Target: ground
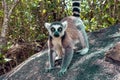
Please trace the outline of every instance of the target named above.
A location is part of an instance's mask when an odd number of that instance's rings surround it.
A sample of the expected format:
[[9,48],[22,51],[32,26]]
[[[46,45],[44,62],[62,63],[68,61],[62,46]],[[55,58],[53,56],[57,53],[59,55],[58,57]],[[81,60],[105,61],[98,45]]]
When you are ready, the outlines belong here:
[[90,45],[90,49],[87,55],[82,56],[79,54],[74,54],[73,60],[72,61],[70,65],[68,70],[64,76],[60,77],[58,77],[56,73],[60,70],[59,65],[58,68],[50,73],[46,73],[45,70],[48,59],[47,53],[46,49],[45,51],[42,51],[32,56],[22,63],[16,67],[11,71],[8,73],[4,75],[0,76],[0,80],[120,80],[120,66],[115,64],[113,64],[109,62],[105,61],[105,52],[109,50],[110,48],[114,46],[116,42],[120,41],[120,24],[116,25],[111,27],[90,33],[88,33]]

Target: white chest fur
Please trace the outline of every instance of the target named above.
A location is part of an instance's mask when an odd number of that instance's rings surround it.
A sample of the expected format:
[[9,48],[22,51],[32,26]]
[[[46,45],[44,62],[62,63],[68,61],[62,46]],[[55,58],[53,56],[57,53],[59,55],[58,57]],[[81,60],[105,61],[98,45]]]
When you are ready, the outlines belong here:
[[52,38],[53,49],[55,50],[55,54],[56,53],[58,58],[61,58],[63,54],[63,50],[64,50],[62,45],[61,38],[54,38],[53,40]]
[[52,40],[52,45],[53,43],[54,47],[56,47],[56,48],[61,46],[62,48],[61,38],[55,38]]

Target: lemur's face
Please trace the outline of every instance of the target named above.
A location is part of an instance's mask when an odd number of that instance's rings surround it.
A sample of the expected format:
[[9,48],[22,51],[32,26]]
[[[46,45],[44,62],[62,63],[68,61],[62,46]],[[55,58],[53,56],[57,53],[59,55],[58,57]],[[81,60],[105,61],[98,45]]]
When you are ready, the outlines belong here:
[[50,36],[58,38],[56,37],[62,37],[64,34],[67,27],[67,21],[64,22],[57,22],[49,23],[45,23],[45,27],[46,27],[50,35]]

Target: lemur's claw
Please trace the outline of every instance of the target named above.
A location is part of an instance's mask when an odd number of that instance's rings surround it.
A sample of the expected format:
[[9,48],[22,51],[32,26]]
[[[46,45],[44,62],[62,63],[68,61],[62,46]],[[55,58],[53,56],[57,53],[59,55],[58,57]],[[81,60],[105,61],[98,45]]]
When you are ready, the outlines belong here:
[[61,70],[58,72],[58,76],[61,77],[66,73],[66,70]]
[[46,69],[45,70],[46,74],[47,72],[51,72],[54,68],[48,68]]
[[87,53],[89,49],[87,48],[85,48],[76,52],[82,54],[80,55],[85,55]]

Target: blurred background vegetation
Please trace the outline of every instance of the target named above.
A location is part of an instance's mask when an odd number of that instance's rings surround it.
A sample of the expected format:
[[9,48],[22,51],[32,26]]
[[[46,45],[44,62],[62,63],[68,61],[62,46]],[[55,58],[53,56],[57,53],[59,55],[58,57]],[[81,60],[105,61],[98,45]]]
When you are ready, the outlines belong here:
[[[25,40],[25,41],[29,41],[38,40],[36,39],[42,40],[48,36],[46,36],[47,32],[46,29],[44,27],[44,23],[46,22],[50,22],[54,21],[59,20],[66,16],[72,15],[71,2],[71,0],[20,0],[20,2],[15,8],[13,11],[11,17],[10,15],[9,27],[7,35],[7,39],[9,43],[9,44],[15,40],[21,38]],[[120,1],[118,0],[81,0],[81,11],[80,16],[86,26],[86,31],[91,32],[99,29],[108,27],[112,25],[117,24],[120,22]],[[2,25],[4,14],[3,12],[2,1],[0,1],[0,26],[3,26]],[[12,5],[13,0],[7,0],[7,4]],[[0,28],[1,31],[1,27]]]
[[[7,45],[4,49],[5,51],[3,52],[9,54],[6,56],[10,56],[11,54],[9,53],[16,54],[11,56],[14,58],[16,55],[16,58],[14,59],[14,63],[12,62],[8,67],[8,64],[2,64],[1,66],[1,63],[5,62],[4,59],[5,56],[2,54],[0,54],[0,67],[4,67],[0,69],[0,72],[4,72],[0,74],[3,74],[10,70],[11,70],[12,66],[10,69],[9,66],[13,65],[13,67],[19,64],[19,62],[20,62],[26,59],[25,55],[26,56],[27,54],[27,58],[34,53],[36,52],[33,52],[32,54],[31,47],[27,47],[31,45],[24,46],[21,46],[18,48],[15,49],[19,51],[10,52],[12,51],[8,49],[16,43],[22,42],[22,41],[27,43],[27,42],[31,43],[35,41],[41,42],[40,43],[40,47],[44,47],[42,46],[46,44],[46,42],[48,35],[47,35],[48,33],[44,26],[45,21],[46,22],[49,22],[58,21],[67,16],[73,15],[72,14],[72,6],[71,4],[72,0],[19,0],[19,2],[15,7],[13,10],[9,20],[7,32],[5,37],[7,41]],[[86,31],[89,32],[90,32],[101,29],[102,28],[106,28],[112,25],[114,25],[120,23],[120,0],[81,0],[81,11],[80,16],[86,26]],[[3,27],[4,17],[4,5],[2,5],[2,1],[6,1],[9,10],[10,6],[14,4],[15,0],[0,0],[0,33]],[[28,56],[27,52],[31,54]],[[17,61],[18,58],[20,61]],[[19,59],[20,57],[22,60]],[[13,50],[15,47],[14,45],[14,47]],[[21,54],[22,52],[22,56]],[[24,55],[24,59],[23,58]]]

